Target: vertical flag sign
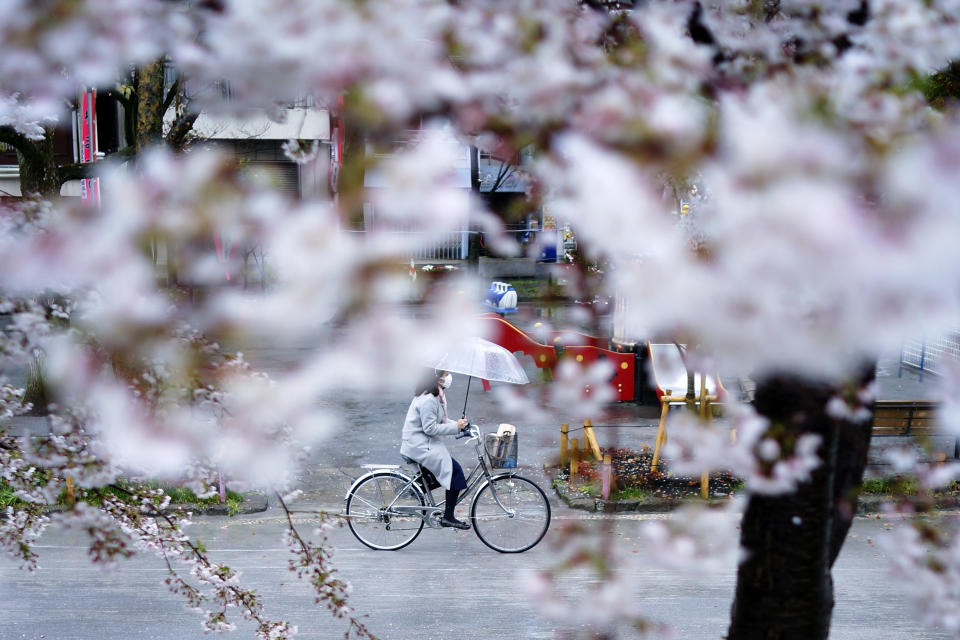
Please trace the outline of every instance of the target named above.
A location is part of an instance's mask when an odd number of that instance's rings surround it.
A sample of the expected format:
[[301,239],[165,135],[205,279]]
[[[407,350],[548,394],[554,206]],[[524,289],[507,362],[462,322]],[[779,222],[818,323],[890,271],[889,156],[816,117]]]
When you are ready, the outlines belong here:
[[[96,90],[84,90],[81,95],[80,104],[80,145],[79,154],[81,163],[94,163],[97,159],[96,99]],[[100,202],[99,178],[83,178],[81,182],[81,201],[92,206],[98,206]]]

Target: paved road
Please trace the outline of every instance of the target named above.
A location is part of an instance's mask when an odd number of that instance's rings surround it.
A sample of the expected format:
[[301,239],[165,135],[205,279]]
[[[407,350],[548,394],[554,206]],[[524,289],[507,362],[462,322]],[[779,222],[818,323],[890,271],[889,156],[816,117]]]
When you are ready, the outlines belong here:
[[[368,615],[369,627],[384,640],[553,638],[559,626],[541,616],[524,595],[524,574],[550,563],[554,551],[547,542],[524,554],[507,556],[490,551],[470,532],[426,530],[412,545],[398,552],[373,552],[359,545],[346,529],[335,529],[332,536],[339,570],[355,587],[353,604]],[[165,572],[161,562],[148,556],[121,563],[115,571],[107,574],[89,565],[80,533],[60,532],[47,534],[40,540],[41,569],[34,577],[23,574],[6,562],[0,563],[0,602],[4,602],[0,638],[76,640],[141,638],[182,640],[204,637],[197,614],[184,609],[181,602],[160,584]],[[287,553],[280,542],[281,517],[275,508],[259,516],[239,519],[200,517],[192,534],[204,540],[215,556],[243,572],[243,581],[261,589],[269,615],[293,619],[305,639],[323,639],[341,636],[345,626],[314,604],[309,589],[285,568]],[[950,635],[916,628],[903,602],[897,585],[886,574],[882,553],[870,543],[886,525],[876,518],[858,518],[835,570],[837,597],[832,640],[941,640]],[[636,610],[675,627],[677,639],[720,639],[726,630],[735,574],[733,566],[711,579],[685,577],[669,571],[642,568],[628,569]],[[642,515],[616,518],[612,536],[627,553],[635,549],[634,532]],[[574,596],[597,588],[592,576],[576,575],[564,580],[563,589]],[[556,514],[553,530],[572,519],[598,528],[602,521],[562,508]],[[241,623],[236,637],[251,637],[249,624]],[[310,532],[310,522],[300,518],[300,529]]]

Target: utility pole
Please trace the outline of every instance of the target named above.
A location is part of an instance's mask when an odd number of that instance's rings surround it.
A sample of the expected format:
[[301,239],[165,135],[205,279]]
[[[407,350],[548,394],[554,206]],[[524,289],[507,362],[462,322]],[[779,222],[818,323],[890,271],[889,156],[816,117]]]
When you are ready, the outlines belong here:
[[[470,160],[470,188],[473,201],[479,201],[480,195],[479,154],[479,149],[472,144],[469,148]],[[471,269],[477,270],[479,263],[480,241],[479,231],[473,229],[470,221],[468,219],[467,258],[467,263]]]

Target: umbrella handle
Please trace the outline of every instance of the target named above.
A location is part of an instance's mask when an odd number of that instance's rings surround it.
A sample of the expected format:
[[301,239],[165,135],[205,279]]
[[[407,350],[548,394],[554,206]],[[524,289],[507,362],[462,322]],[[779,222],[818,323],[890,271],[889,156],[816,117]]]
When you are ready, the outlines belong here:
[[462,413],[461,418],[465,418],[466,407],[469,394],[470,384],[472,380],[472,376],[469,376],[467,386],[464,403],[463,409]]

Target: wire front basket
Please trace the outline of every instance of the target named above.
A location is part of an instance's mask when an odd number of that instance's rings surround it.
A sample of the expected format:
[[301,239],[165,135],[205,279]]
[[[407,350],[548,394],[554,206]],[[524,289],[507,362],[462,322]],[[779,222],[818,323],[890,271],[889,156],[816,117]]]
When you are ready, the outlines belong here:
[[491,464],[492,468],[516,468],[518,460],[518,434],[508,432],[501,435],[492,433],[485,436],[484,447]]

